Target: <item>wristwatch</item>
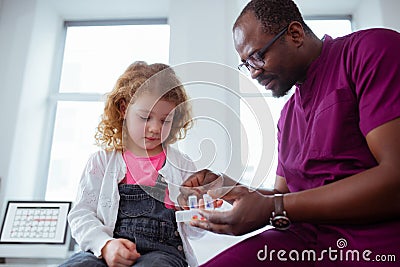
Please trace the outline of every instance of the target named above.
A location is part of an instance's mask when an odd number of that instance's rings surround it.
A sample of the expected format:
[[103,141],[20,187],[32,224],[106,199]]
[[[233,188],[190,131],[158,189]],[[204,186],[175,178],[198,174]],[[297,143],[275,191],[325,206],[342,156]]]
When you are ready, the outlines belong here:
[[291,223],[283,206],[283,194],[275,194],[274,197],[274,203],[275,209],[272,213],[272,217],[270,219],[270,224],[274,227],[279,230],[286,230],[290,227]]

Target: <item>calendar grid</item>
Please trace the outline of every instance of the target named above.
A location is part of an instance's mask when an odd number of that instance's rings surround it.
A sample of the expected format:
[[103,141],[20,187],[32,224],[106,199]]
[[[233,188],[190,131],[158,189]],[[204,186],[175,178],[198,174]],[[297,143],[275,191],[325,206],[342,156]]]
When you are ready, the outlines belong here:
[[36,239],[34,238],[54,239],[56,236],[56,229],[58,220],[59,212],[59,208],[46,208],[41,207],[37,208],[17,208],[12,227],[11,234],[10,236],[13,238],[29,238]]
[[72,202],[53,202],[49,201],[39,202],[35,202],[9,201],[1,230],[0,243],[25,243],[36,244],[40,243],[57,244],[63,244],[66,238],[67,224],[67,216]]

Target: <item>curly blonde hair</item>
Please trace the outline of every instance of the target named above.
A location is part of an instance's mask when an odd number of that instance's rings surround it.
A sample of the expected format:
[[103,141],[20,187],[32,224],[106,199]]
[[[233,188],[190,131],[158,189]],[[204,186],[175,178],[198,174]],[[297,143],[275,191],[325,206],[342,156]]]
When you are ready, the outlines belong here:
[[97,128],[95,136],[96,144],[106,150],[114,150],[123,151],[123,146],[122,137],[124,121],[124,114],[120,109],[123,102],[127,104],[134,102],[137,97],[144,92],[154,92],[160,94],[162,99],[175,104],[176,106],[170,133],[163,144],[171,144],[185,137],[187,132],[192,126],[191,107],[188,102],[188,97],[183,86],[173,70],[168,65],[160,63],[150,64],[150,65],[143,61],[136,61],[130,65],[117,81],[112,91],[108,94],[101,120]]

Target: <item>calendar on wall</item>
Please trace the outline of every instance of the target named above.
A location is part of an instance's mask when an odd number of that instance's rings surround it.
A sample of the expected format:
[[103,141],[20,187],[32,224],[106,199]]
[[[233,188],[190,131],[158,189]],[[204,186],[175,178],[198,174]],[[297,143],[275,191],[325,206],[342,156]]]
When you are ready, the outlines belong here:
[[67,216],[71,206],[71,202],[57,202],[45,201],[41,202],[25,201],[9,201],[7,207],[1,230],[0,243],[29,243],[36,244],[40,243],[51,244],[61,244],[65,243],[67,228]]

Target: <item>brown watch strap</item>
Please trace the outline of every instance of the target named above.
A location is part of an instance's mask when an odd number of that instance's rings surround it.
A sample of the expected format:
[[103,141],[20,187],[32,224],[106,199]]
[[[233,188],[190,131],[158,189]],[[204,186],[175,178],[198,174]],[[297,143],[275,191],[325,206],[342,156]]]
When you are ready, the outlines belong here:
[[283,202],[283,194],[275,194],[274,197],[275,211],[275,215],[283,215],[284,211]]

